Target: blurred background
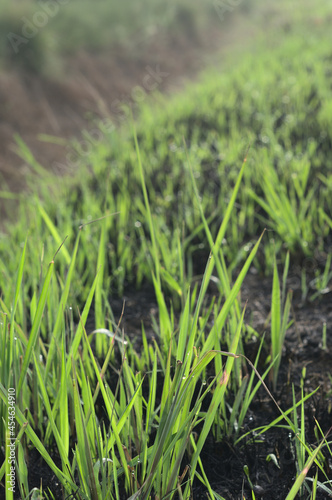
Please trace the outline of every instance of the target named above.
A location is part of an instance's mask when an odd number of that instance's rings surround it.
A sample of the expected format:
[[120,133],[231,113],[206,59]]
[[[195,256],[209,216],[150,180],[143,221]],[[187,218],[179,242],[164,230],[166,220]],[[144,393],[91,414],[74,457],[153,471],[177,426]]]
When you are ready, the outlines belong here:
[[[267,43],[275,44],[281,42],[284,32],[295,30],[302,37],[309,30],[331,22],[331,1],[310,2],[305,0],[292,2],[265,0],[143,0],[135,1],[91,0],[2,0],[0,24],[0,170],[1,190],[19,191],[24,187],[29,151],[43,167],[62,173],[61,167],[72,138],[80,136],[83,129],[91,129],[95,120],[109,118],[116,122],[121,116],[120,109],[123,104],[139,104],[152,92],[176,92],[207,66],[220,65],[223,59],[246,48],[256,37],[265,37]],[[17,143],[21,138],[27,146],[25,155],[17,151]]]

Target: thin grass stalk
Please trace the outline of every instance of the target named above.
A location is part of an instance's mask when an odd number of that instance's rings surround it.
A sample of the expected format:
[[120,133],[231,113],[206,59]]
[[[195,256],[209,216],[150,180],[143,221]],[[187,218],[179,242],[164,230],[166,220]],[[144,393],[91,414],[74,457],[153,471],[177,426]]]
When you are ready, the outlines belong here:
[[76,240],[67,275],[65,284],[58,307],[54,326],[52,330],[53,332],[51,339],[47,357],[45,373],[46,377],[47,376],[51,367],[55,353],[57,345],[61,344],[60,343],[63,317],[63,313],[66,307],[70,288],[73,278],[77,255],[81,232],[79,230]]
[[[203,353],[210,349],[213,345],[215,334],[215,327],[219,333],[224,326],[227,316],[239,292],[244,279],[254,258],[256,254],[262,238],[264,234],[264,231],[252,250],[249,255],[232,289],[221,310],[216,319],[215,324],[211,329],[208,335],[204,345],[202,349],[202,353]],[[240,336],[237,341],[240,342]],[[230,351],[234,351],[231,348]],[[233,346],[233,338],[232,341]],[[236,337],[237,339],[237,332]]]
[[[222,375],[218,382],[212,398],[212,401],[209,407],[200,436],[197,443],[196,450],[191,461],[191,473],[194,477],[199,456],[209,433],[220,404],[225,394],[226,388],[232,372],[238,346],[240,338],[245,310],[244,308],[239,324],[238,329],[232,343],[232,349],[230,353],[224,353],[228,358]],[[189,495],[188,486],[185,491],[185,496]]]
[[68,378],[71,370],[71,358],[76,358],[77,352],[83,335],[84,329],[85,324],[90,310],[96,287],[98,278],[98,273],[93,282],[88,295],[82,314],[80,316],[80,321],[78,325],[72,342],[70,346],[69,351],[67,358],[66,372]]
[[275,257],[274,265],[273,280],[272,293],[271,316],[271,350],[272,362],[279,356],[279,364],[277,359],[273,372],[271,374],[273,378],[273,383],[274,391],[276,391],[277,380],[278,374],[278,368],[280,364],[281,351],[282,347],[281,332],[281,309],[280,288],[279,279],[276,261]]
[[[21,287],[23,279],[23,276],[25,261],[27,242],[27,239],[25,241],[20,261],[18,269],[17,276],[14,299],[11,312],[10,321],[10,329],[9,333],[10,337],[10,341],[7,362],[4,366],[6,367],[5,373],[9,374],[11,373],[10,366],[12,365],[13,357],[14,327],[15,329],[15,315],[17,306],[19,299]],[[8,380],[6,385],[9,387],[10,380]],[[1,379],[4,381],[6,379]]]
[[296,480],[286,498],[286,500],[294,500],[301,489],[302,485],[306,478],[311,467],[320,451],[323,446],[326,439],[328,435],[332,430],[330,429],[311,456],[307,460],[303,469],[298,476]]
[[90,447],[81,406],[78,387],[78,383],[75,366],[72,359],[73,387],[74,399],[75,419],[77,439],[77,444],[76,449],[79,454],[79,461],[78,461],[80,472],[80,477],[83,479],[85,487],[85,494],[93,500],[98,500],[99,496],[99,493],[94,472]]
[[[197,324],[197,320],[200,308],[208,286],[214,268],[215,262],[218,262],[218,255],[231,215],[240,187],[247,159],[247,157],[245,157],[234,188],[232,192],[232,195],[226,210],[223,221],[219,229],[215,242],[213,242],[211,236],[200,201],[198,192],[190,162],[189,163],[190,170],[195,196],[198,201],[198,205],[203,223],[211,246],[211,254],[207,264],[200,290],[195,315],[194,324]],[[220,277],[222,278],[224,274],[220,269]]]
[[[104,270],[106,259],[105,251],[106,239],[106,228],[107,218],[103,219],[99,244],[97,262],[97,269],[99,278],[97,284],[95,292],[95,329],[105,329],[105,321],[103,312],[102,299],[102,295],[104,280]],[[96,352],[98,357],[102,356],[104,340],[103,336],[96,336]]]
[[35,199],[38,209],[38,210],[55,241],[58,247],[62,246],[62,253],[68,266],[70,265],[71,259],[69,252],[63,244],[63,238],[59,233],[55,225],[50,218],[43,207],[38,199],[38,198]]
[[145,206],[147,213],[147,215],[152,244],[152,256],[154,261],[155,269],[155,273],[158,287],[159,289],[161,284],[160,277],[160,265],[158,248],[156,240],[154,224],[153,224],[150,204],[145,181],[143,167],[142,165],[140,151],[138,143],[136,129],[133,121],[133,131],[136,153],[138,162],[139,172],[143,194]]
[[40,297],[39,299],[35,317],[32,326],[26,351],[23,360],[20,377],[19,379],[16,393],[18,398],[20,394],[26,375],[29,363],[31,362],[32,353],[36,343],[47,296],[50,283],[53,271],[54,263],[53,259],[49,265],[47,273],[44,282]]
[[[63,471],[67,470],[70,467],[68,459],[68,454],[62,437],[58,429],[54,420],[53,413],[47,392],[44,382],[43,376],[39,367],[39,364],[34,353],[33,354],[33,360],[36,371],[38,382],[39,389],[41,393],[47,414],[52,430],[59,452],[62,462],[62,467]],[[68,430],[63,437],[66,438]]]
[[[69,476],[65,475],[56,465],[40,440],[36,434],[31,427],[31,425],[26,422],[26,417],[20,410],[18,406],[16,406],[15,413],[15,418],[19,425],[24,431],[34,446],[51,469],[59,480],[64,486],[66,489],[70,487],[75,490],[76,486]],[[7,392],[0,381],[0,396],[4,404],[7,400]]]

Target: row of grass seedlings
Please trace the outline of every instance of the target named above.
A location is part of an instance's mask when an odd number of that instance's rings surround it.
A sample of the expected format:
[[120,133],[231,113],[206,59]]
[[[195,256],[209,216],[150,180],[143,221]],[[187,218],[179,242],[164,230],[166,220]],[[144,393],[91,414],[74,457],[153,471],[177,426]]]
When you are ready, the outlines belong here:
[[[19,264],[13,298],[11,308],[7,308],[1,298],[1,378],[2,390],[6,392],[8,388],[14,388],[20,372],[20,367],[18,361],[22,352],[21,342],[27,346],[27,339],[23,331],[17,331],[16,314],[18,303],[22,300],[21,295],[21,288],[23,277],[27,242],[25,242]],[[1,404],[1,422],[7,422],[6,407]],[[5,427],[1,424],[0,440],[2,446],[5,442]],[[18,343],[16,335],[20,335]],[[9,327],[9,336],[7,333]]]
[[[83,364],[80,360],[80,378],[76,370],[73,389],[74,393],[75,421],[77,442],[73,465],[73,472],[77,468],[80,480],[80,495],[87,498],[105,498],[110,487],[115,490],[116,498],[119,498],[119,486],[118,482],[119,476],[124,475],[124,480],[127,488],[130,487],[131,479],[128,467],[128,462],[123,446],[129,446],[127,442],[121,443],[119,435],[129,419],[131,407],[138,395],[139,386],[128,405],[127,402],[130,398],[127,393],[127,389],[119,378],[115,395],[104,380],[116,339],[113,335],[109,342],[108,350],[102,367],[99,366],[91,347],[84,328],[83,313],[82,316],[82,326],[79,335],[84,335],[84,342],[87,348]],[[105,426],[102,426],[95,413],[95,404],[100,391],[112,432],[111,436],[106,431]],[[91,377],[86,376],[86,364],[89,358],[95,374],[95,378],[98,382],[93,394],[90,388]],[[72,364],[72,370],[75,375],[76,365]]]
[[254,199],[265,211],[267,215],[267,223],[280,237],[293,252],[298,247],[302,249],[304,255],[308,255],[308,241],[304,239],[304,235],[311,238],[311,236],[308,232],[308,220],[312,220],[312,216],[309,211],[311,202],[315,192],[315,186],[312,187],[306,199],[298,201],[295,196],[290,198],[287,189],[284,184],[279,181],[276,172],[272,169],[266,166],[262,180],[261,185],[263,192],[263,197],[258,197],[253,190],[250,194]]
[[[243,316],[238,320],[239,305],[237,298],[242,282],[257,251],[261,237],[249,256],[232,289],[231,288],[225,263],[222,252],[220,249],[224,236],[226,228],[236,197],[244,170],[246,158],[239,175],[227,210],[225,214],[224,219],[217,236],[215,243],[213,243],[210,231],[200,203],[198,192],[191,168],[191,174],[196,196],[199,206],[207,237],[211,245],[212,251],[207,267],[205,280],[202,284],[202,289],[206,291],[207,284],[212,274],[214,265],[216,265],[218,274],[218,278],[222,284],[222,289],[225,296],[225,302],[219,314],[215,314],[214,324],[202,348],[202,352],[211,348],[216,348],[220,353],[220,342],[219,337],[221,332],[224,327],[227,316],[232,311],[231,318],[236,326],[236,331],[230,330],[231,334],[228,340],[228,349],[230,353],[240,352],[241,348],[241,340]],[[216,362],[215,367],[217,376],[223,373],[218,390],[215,391],[211,405],[206,417],[201,435],[195,448],[196,452],[192,461],[192,474],[195,469],[199,459],[199,453],[206,437],[209,432],[216,415],[217,409],[220,405],[221,410],[225,418],[225,392],[229,374],[228,370],[231,366],[232,376],[231,380],[236,380],[234,386],[240,387],[240,393],[245,391],[245,382],[242,389],[242,376],[240,372],[236,372],[233,358],[228,358],[224,372],[221,362]],[[232,417],[235,421],[236,415],[236,408],[234,405],[233,410]],[[201,471],[206,482],[206,477],[200,462]],[[214,408],[213,412],[210,408]]]
[[[41,358],[38,337],[39,329],[46,301],[53,269],[54,262],[52,261],[48,268],[32,322],[31,330],[29,339],[25,338],[17,327],[13,318],[10,337],[14,341],[7,351],[10,359],[10,365],[6,366],[7,375],[3,380],[9,384],[6,388],[1,384],[1,397],[5,407],[8,407],[8,387],[15,387],[16,406],[15,411],[16,423],[21,427],[17,437],[18,453],[18,481],[22,494],[27,495],[27,481],[25,457],[27,443],[31,441],[60,480],[64,480],[64,476],[54,463],[40,440],[31,428],[36,426],[43,436],[43,414],[36,411],[40,404],[39,397],[43,398],[43,408],[47,408],[48,414],[53,417],[45,385],[40,372]],[[25,246],[19,268],[14,302],[12,310],[15,315],[16,304],[20,291],[24,266]],[[58,441],[59,451],[66,469],[69,465],[62,439],[58,435],[54,436]],[[1,477],[4,471],[5,464],[10,463],[10,460],[6,460],[1,469]],[[28,386],[32,386],[32,393]],[[52,418],[51,424],[55,423]],[[15,436],[15,425],[13,432]],[[30,409],[34,412],[31,415]]]
[[[249,385],[247,389],[247,377],[243,379],[240,362],[234,365],[232,381],[232,391],[237,395],[231,408],[227,403],[227,408],[231,414],[229,418],[226,409],[226,402],[224,398],[221,400],[220,407],[222,416],[222,420],[219,418],[216,430],[217,440],[221,438],[223,433],[229,435],[234,433],[236,435],[239,430],[237,420],[240,419],[240,426],[243,421],[253,397],[261,383],[259,381],[251,394],[254,372],[251,376]],[[196,196],[205,228],[207,237],[212,247],[218,274],[218,279],[221,284],[220,293],[224,295],[226,301],[225,306],[229,312],[228,334],[226,337],[226,343],[230,352],[233,341],[235,337],[238,326],[239,318],[238,314],[240,305],[238,297],[231,288],[227,270],[221,248],[218,255],[217,249],[213,244],[212,237],[201,206],[197,188],[193,175],[192,176]],[[239,292],[241,284],[246,274],[250,264],[247,262],[236,283],[236,290]],[[235,202],[236,192],[239,188],[242,175],[246,159],[245,159],[230,204],[230,208]],[[214,348],[221,351],[219,330],[215,329],[215,341]],[[215,359],[215,374],[221,373],[222,369],[222,361],[219,357]],[[217,241],[223,241],[223,236],[226,225],[218,232]],[[258,244],[257,244],[248,259],[250,263],[257,252]],[[219,317],[216,305],[215,307],[215,314],[214,325],[216,325]],[[238,352],[243,354],[242,341],[240,337],[238,349]],[[231,295],[235,304],[231,307],[228,302]],[[240,413],[240,402],[243,402]],[[227,223],[227,215],[223,221]],[[258,363],[259,355],[256,359],[256,363]],[[268,371],[262,376],[265,378]],[[215,328],[215,326],[211,329],[211,333]],[[221,324],[221,330],[223,327],[222,322]]]
[[[147,472],[148,478],[153,477],[158,468],[159,472],[156,477],[158,492],[162,493],[168,471],[174,471],[167,485],[166,493],[170,493],[175,486],[174,481],[178,474],[176,472],[180,464],[189,439],[190,433],[183,440],[176,443],[172,457],[165,457],[166,462],[160,460],[162,453],[165,438],[171,430],[173,434],[181,436],[179,429],[184,428],[183,424],[188,425],[187,416],[191,414],[190,407],[196,381],[189,385],[194,376],[190,373],[193,369],[191,364],[196,358],[201,359],[196,355],[192,356],[196,351],[195,338],[198,327],[199,314],[202,304],[213,269],[209,259],[204,276],[193,319],[191,323],[191,329],[188,336],[190,301],[190,294],[187,298],[184,315],[181,319],[179,337],[176,352],[176,359],[177,365],[173,380],[172,379],[171,363],[173,358],[172,353],[172,339],[167,335],[163,345],[168,345],[168,353],[160,411],[161,417],[154,446],[155,453],[159,460],[158,464],[151,465]],[[166,331],[171,332],[172,328],[163,296],[159,278],[159,267],[155,229],[152,222],[150,207],[145,184],[144,177],[137,140],[135,136],[138,159],[141,176],[141,181],[149,220],[153,252],[155,272],[154,282],[157,299],[162,313],[160,317],[160,323],[166,322]],[[214,250],[215,255],[217,255],[235,200],[236,193],[232,199],[217,240]],[[179,408],[176,398],[178,394],[183,394],[183,389],[187,386],[186,397]],[[237,347],[240,337],[242,322],[232,343],[232,347]],[[143,498],[152,490],[152,481],[146,487],[142,486]],[[209,427],[205,427],[205,438],[199,442],[202,447],[213,421],[213,416]],[[223,383],[221,392],[217,390],[220,402],[227,384]],[[238,192],[243,172],[243,168],[236,187]],[[214,346],[212,342],[211,348],[206,350],[206,356]],[[233,294],[232,303],[236,298],[237,294]],[[199,453],[196,447],[196,460]],[[159,439],[161,440],[158,447],[156,448]],[[181,406],[181,413],[177,413]],[[179,383],[178,389],[174,388]],[[172,408],[176,409],[175,415]],[[243,272],[242,281],[244,276]]]

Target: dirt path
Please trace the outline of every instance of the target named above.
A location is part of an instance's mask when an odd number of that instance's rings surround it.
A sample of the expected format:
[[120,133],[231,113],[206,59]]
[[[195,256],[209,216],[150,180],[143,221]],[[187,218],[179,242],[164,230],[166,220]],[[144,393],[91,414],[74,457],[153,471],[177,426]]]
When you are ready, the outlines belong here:
[[[220,53],[246,42],[254,36],[254,28],[249,26],[241,12],[233,12],[226,21],[203,34],[187,33],[172,39],[157,34],[140,44],[132,43],[130,47],[125,49],[117,47],[103,53],[93,54],[82,51],[65,62],[64,75],[61,79],[50,79],[13,70],[8,70],[0,75],[0,190],[21,191],[25,185],[25,176],[28,168],[24,161],[17,155],[14,134],[18,134],[29,147],[37,161],[46,168],[58,171],[57,165],[66,163],[65,158],[68,151],[65,143],[71,138],[80,136],[82,129],[90,130],[92,126],[91,122],[94,117],[104,118],[118,114],[121,103],[132,101],[141,101],[153,90],[173,92],[181,88],[184,81],[192,79],[205,67],[220,59]],[[41,140],[40,134],[48,135],[64,139],[60,145]]]

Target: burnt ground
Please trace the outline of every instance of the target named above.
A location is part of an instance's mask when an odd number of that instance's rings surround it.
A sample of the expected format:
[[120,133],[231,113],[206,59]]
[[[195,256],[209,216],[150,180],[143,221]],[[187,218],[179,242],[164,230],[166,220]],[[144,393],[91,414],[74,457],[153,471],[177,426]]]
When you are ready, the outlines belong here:
[[[83,51],[65,61],[60,78],[46,78],[10,68],[0,75],[0,156],[1,190],[7,186],[14,191],[24,190],[27,167],[14,151],[13,133],[18,133],[28,145],[39,163],[47,168],[56,169],[56,164],[63,163],[67,152],[66,144],[53,144],[42,142],[38,134],[46,134],[62,138],[79,137],[82,129],[90,130],[93,117],[105,118],[114,115],[114,109],[119,103],[134,100],[133,88],[141,86],[149,67],[168,74],[160,83],[158,90],[171,93],[180,89],[184,81],[192,79],[206,65],[211,64],[216,50],[225,49],[251,37],[254,33],[243,23],[236,28],[214,29],[205,35],[192,33],[170,40],[158,35],[144,41],[141,46],[134,42],[126,49],[117,47],[103,53],[93,54]],[[284,410],[292,405],[292,382],[299,399],[302,370],[306,368],[304,389],[307,394],[319,386],[319,390],[306,404],[307,441],[313,446],[317,444],[314,428],[315,417],[325,433],[331,425],[332,398],[331,375],[332,326],[331,289],[314,301],[310,301],[313,290],[304,298],[301,288],[300,271],[294,269],[288,284],[294,291],[292,315],[294,322],[287,332],[280,372],[278,388],[274,396]],[[251,487],[242,468],[247,465],[257,499],[284,500],[296,476],[296,462],[294,454],[294,441],[284,429],[272,429],[261,439],[255,439],[253,432],[236,447],[230,438],[217,443],[211,434],[202,454],[202,460],[213,489],[228,500],[252,499]],[[272,281],[252,272],[247,277],[241,291],[242,302],[248,301],[246,321],[253,326],[260,336],[266,331],[266,344],[263,348],[259,370],[263,372],[268,354],[269,336],[269,317]],[[125,313],[121,324],[125,331],[138,338],[143,320],[148,335],[153,336],[151,315],[157,317],[157,307],[153,290],[148,286],[141,290],[127,289],[125,293]],[[30,450],[28,463],[30,489],[42,485],[45,491],[48,486],[56,499],[63,497],[56,478],[34,450]],[[278,410],[262,388],[250,408],[242,432],[247,432],[270,422],[278,415]],[[254,360],[259,340],[251,339],[246,345],[246,354],[250,360]],[[123,298],[113,299],[111,303],[116,321],[120,317]],[[193,492],[194,500],[206,498],[206,490],[195,481]],[[332,479],[332,459],[326,455],[325,472]],[[322,346],[323,322],[327,324],[327,347]],[[265,459],[271,453],[275,454],[280,468]],[[328,499],[327,493],[318,493],[317,499]],[[5,494],[0,484],[0,499]],[[311,472],[312,477],[316,471],[314,466]],[[325,481],[321,474],[318,479]],[[57,455],[52,456],[57,463]]]
[[[256,428],[268,424],[281,415],[265,390],[261,388],[253,400],[238,436],[249,434],[236,446],[231,436],[218,442],[211,433],[202,452],[202,461],[212,488],[227,500],[240,500],[252,498],[251,486],[257,499],[274,500],[284,500],[293,485],[296,475],[295,439],[288,430],[276,427],[257,437]],[[294,322],[287,332],[281,364],[277,390],[273,390],[267,378],[266,383],[283,411],[292,406],[292,385],[294,385],[297,402],[301,395],[301,380],[304,367],[306,371],[303,387],[306,395],[318,388],[317,392],[305,403],[306,415],[306,440],[313,448],[318,444],[315,432],[315,418],[325,433],[330,429],[332,422],[332,387],[331,378],[332,324],[331,291],[327,290],[318,298],[311,302],[314,290],[310,289],[305,297],[302,292],[299,269],[293,269],[286,287],[293,290],[292,311],[290,317]],[[248,336],[245,346],[245,353],[250,360],[254,361],[262,334],[266,334],[258,368],[261,375],[266,367],[266,359],[269,353],[269,315],[271,304],[271,280],[252,272],[247,275],[241,291],[241,302],[247,305],[245,321],[256,330],[257,336]],[[138,352],[140,348],[139,340],[142,322],[150,339],[155,335],[152,318],[157,318],[157,306],[152,287],[146,286],[138,293],[133,289],[127,289],[123,299],[112,299],[111,304],[115,321],[119,320],[125,300],[121,329],[133,340]],[[34,449],[29,455],[29,487],[39,487],[42,479],[43,489],[50,488],[56,499],[64,498],[56,478]],[[206,499],[206,489],[196,480],[193,489],[193,500]],[[332,460],[325,448],[323,452],[325,457],[324,470],[332,481]],[[323,323],[327,325],[326,347],[322,343]],[[279,468],[266,458],[271,454],[276,456]],[[321,500],[330,498],[326,492],[318,492],[317,499]],[[245,464],[249,468],[251,487],[244,471]],[[309,472],[309,477],[314,477],[318,468],[314,465]],[[319,471],[319,481],[325,481],[323,474]],[[61,464],[55,452],[53,459]],[[217,292],[211,288],[210,297]],[[123,492],[123,500],[128,496]],[[184,458],[183,469],[187,463]],[[87,328],[93,327],[93,322]]]

